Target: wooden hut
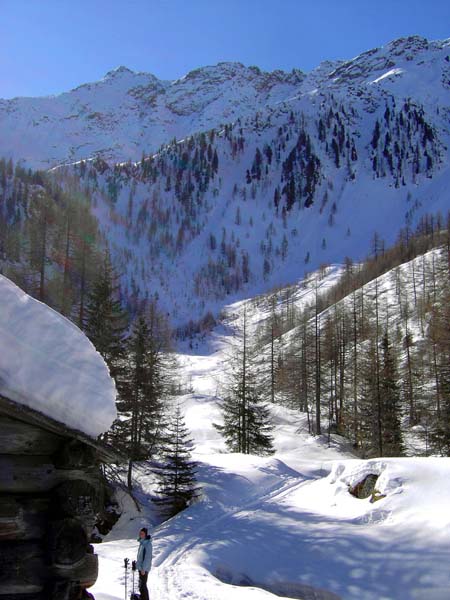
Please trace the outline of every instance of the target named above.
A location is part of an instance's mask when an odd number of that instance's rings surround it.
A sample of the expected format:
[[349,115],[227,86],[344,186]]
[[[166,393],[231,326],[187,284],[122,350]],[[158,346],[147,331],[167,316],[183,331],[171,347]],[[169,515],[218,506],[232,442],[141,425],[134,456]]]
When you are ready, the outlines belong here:
[[104,503],[104,488],[100,474],[100,463],[117,462],[118,457],[111,448],[38,412],[0,396],[0,600],[75,600],[91,597],[85,590],[96,582],[98,570],[98,558],[89,542],[94,522]]

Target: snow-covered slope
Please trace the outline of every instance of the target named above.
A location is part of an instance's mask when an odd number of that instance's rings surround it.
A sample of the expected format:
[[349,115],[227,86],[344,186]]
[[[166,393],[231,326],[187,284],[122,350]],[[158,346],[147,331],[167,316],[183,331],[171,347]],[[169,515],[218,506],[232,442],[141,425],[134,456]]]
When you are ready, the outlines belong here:
[[[139,514],[131,501],[124,501],[125,511],[115,528],[97,549],[100,559],[100,575],[93,591],[97,600],[118,600],[124,596],[123,558],[135,556],[137,531],[144,525],[154,525],[154,565],[149,579],[150,595],[154,600],[207,600],[291,598],[310,600],[397,600],[446,600],[450,586],[449,561],[450,519],[447,508],[450,501],[449,459],[379,459],[367,461],[353,459],[340,438],[314,438],[307,435],[305,417],[279,406],[270,407],[274,421],[276,454],[269,458],[224,453],[223,442],[212,425],[220,419],[216,396],[224,375],[224,364],[230,341],[228,330],[217,329],[207,343],[194,353],[180,357],[184,374],[194,391],[182,398],[182,405],[196,444],[195,458],[199,461],[198,478],[203,487],[202,499],[162,526],[149,501],[154,479],[145,464],[139,469],[137,491],[143,503],[143,511]],[[349,486],[359,482],[369,473],[379,476],[376,487],[385,497],[373,503],[350,496]],[[265,315],[255,307],[250,321],[255,326]],[[238,305],[226,309],[231,318],[243,308]],[[298,294],[299,305],[308,299]]]
[[[316,363],[314,336],[316,324],[316,293],[318,300],[317,327],[320,334],[320,386],[322,426],[330,427],[329,397],[339,398],[343,419],[339,419],[335,412],[331,428],[338,427],[342,434],[355,441],[352,418],[364,420],[364,399],[367,382],[364,378],[368,349],[376,337],[376,323],[378,318],[380,346],[383,335],[388,334],[389,344],[395,360],[399,402],[398,407],[402,433],[403,452],[410,456],[427,456],[434,453],[446,455],[437,442],[436,406],[439,401],[439,377],[445,361],[441,355],[443,348],[436,352],[433,337],[437,322],[445,323],[446,285],[448,277],[447,237],[435,235],[434,248],[430,250],[430,236],[415,237],[414,243],[423,250],[413,260],[407,252],[401,264],[398,246],[385,252],[384,261],[380,258],[365,265],[334,265],[322,268],[295,284],[227,307],[221,312],[226,322],[235,327],[242,323],[245,314],[249,339],[257,348],[257,356],[253,359],[261,378],[266,384],[262,394],[267,398],[271,397],[270,378],[272,355],[275,367],[275,394],[290,406],[307,402],[311,414],[315,412],[315,389],[314,370]],[[343,343],[345,359],[338,369],[343,379],[334,378],[336,363],[330,350],[337,343],[333,333],[345,322],[346,339]],[[356,441],[361,457],[376,455],[363,435]],[[309,358],[310,372],[301,359],[306,354]],[[272,345],[272,327],[275,335]],[[354,405],[355,392],[358,400]]]
[[95,211],[123,277],[125,297],[132,302],[134,297],[156,294],[177,324],[201,317],[208,309],[217,313],[225,302],[253,295],[292,282],[324,263],[342,262],[346,255],[359,260],[368,254],[374,233],[391,245],[402,227],[414,228],[425,213],[445,215],[450,207],[448,196],[450,132],[449,125],[448,44],[413,38],[398,41],[339,66],[323,65],[301,82],[298,92],[287,101],[244,112],[233,123],[172,143],[144,161],[111,166],[100,159],[53,171],[56,177],[77,176],[93,195]]
[[95,437],[108,430],[116,417],[115,399],[116,395],[115,384],[103,359],[85,335],[71,322],[44,304],[30,297],[5,277],[0,276],[0,393],[12,400],[30,407],[58,421]]

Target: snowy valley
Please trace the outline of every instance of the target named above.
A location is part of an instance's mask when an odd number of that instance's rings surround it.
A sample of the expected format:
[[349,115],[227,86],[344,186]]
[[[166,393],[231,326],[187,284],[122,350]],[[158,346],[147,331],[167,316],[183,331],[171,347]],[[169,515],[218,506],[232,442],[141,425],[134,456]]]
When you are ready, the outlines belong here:
[[[97,600],[116,600],[122,597],[124,582],[123,557],[134,557],[136,549],[135,535],[141,526],[153,524],[154,563],[149,586],[151,597],[158,599],[220,600],[231,598],[268,598],[390,600],[430,598],[436,600],[447,598],[450,581],[448,574],[450,523],[447,507],[450,500],[449,463],[447,458],[380,458],[363,461],[355,458],[348,443],[338,436],[310,436],[305,414],[276,404],[271,406],[276,453],[267,458],[226,453],[222,438],[211,424],[221,419],[217,395],[223,384],[224,370],[232,340],[230,328],[220,328],[196,350],[179,356],[183,374],[191,383],[193,391],[178,398],[195,441],[194,459],[198,461],[198,480],[202,486],[201,499],[169,521],[160,525],[160,518],[148,497],[154,493],[154,476],[144,462],[136,471],[137,495],[144,505],[140,513],[129,499],[122,498],[124,512],[114,529],[96,549],[102,558],[98,584],[92,589]],[[376,490],[382,497],[375,502],[351,496],[349,488],[362,481],[369,474],[377,475]],[[249,321],[255,324],[270,317],[269,313],[248,303]],[[232,324],[245,306],[238,304],[227,308]],[[298,303],[312,301],[313,289],[308,298],[299,290]],[[331,274],[325,288],[336,278]]]
[[[270,406],[275,454],[265,457],[227,452],[223,439],[213,424],[221,422],[221,400],[226,391],[230,353],[242,334],[243,315],[247,319],[250,337],[256,339],[261,328],[270,325],[274,307],[292,324],[305,308],[315,304],[317,296],[325,297],[341,282],[345,272],[342,266],[325,269],[289,288],[223,308],[223,322],[209,334],[184,344],[177,354],[179,377],[190,390],[172,398],[180,406],[195,443],[193,457],[197,462],[197,481],[201,488],[200,496],[183,511],[165,523],[153,501],[157,483],[151,462],[135,464],[134,495],[140,505],[140,511],[125,491],[118,488],[117,499],[122,514],[110,533],[94,549],[101,559],[98,581],[91,590],[97,600],[118,600],[123,598],[125,581],[123,559],[135,557],[137,533],[142,525],[152,528],[154,555],[149,584],[151,596],[157,600],[224,600],[230,598],[296,598],[302,600],[387,600],[420,599],[445,600],[450,582],[448,572],[450,525],[448,510],[450,495],[448,457],[382,457],[363,460],[356,458],[349,441],[335,434],[310,435],[307,415],[296,408],[287,408],[280,394]],[[433,293],[433,272],[439,268],[442,252],[438,248],[392,270],[367,284],[366,297],[379,291],[384,321],[388,314],[390,326],[402,327],[405,298],[412,304],[408,322],[418,347],[421,343],[420,314],[413,309],[415,294]],[[54,318],[74,336],[76,328],[38,302],[22,297],[22,303],[7,302],[10,315],[30,304],[35,308],[34,330],[30,326],[26,355],[43,343],[31,334],[45,318]],[[371,475],[375,480],[374,488],[359,498],[349,492]],[[286,348],[296,336],[294,328],[285,328],[281,337]],[[259,370],[263,377],[269,346],[259,352]],[[5,278],[1,281],[9,296],[20,294]],[[58,380],[48,369],[44,372],[49,385]],[[9,328],[7,317],[1,325],[2,341]],[[417,275],[416,289],[412,286],[414,268]],[[329,309],[320,314],[323,323]],[[351,301],[353,293],[340,302]],[[128,571],[128,590],[132,582]]]
[[[35,410],[119,453],[122,464],[102,467],[102,505],[82,544],[100,556],[98,580],[90,590],[96,600],[120,600],[132,576],[124,573],[124,558],[135,559],[139,529],[149,526],[153,541],[153,566],[149,576],[150,599],[159,600],[209,600],[291,598],[299,600],[447,600],[450,596],[450,245],[450,39],[435,42],[414,36],[399,39],[346,61],[325,62],[309,73],[269,71],[232,62],[199,68],[172,82],[120,66],[96,81],[55,96],[0,100],[0,397]],[[163,514],[164,479],[174,415],[191,434],[197,493],[178,498],[172,513]],[[44,600],[45,589],[29,600]]]

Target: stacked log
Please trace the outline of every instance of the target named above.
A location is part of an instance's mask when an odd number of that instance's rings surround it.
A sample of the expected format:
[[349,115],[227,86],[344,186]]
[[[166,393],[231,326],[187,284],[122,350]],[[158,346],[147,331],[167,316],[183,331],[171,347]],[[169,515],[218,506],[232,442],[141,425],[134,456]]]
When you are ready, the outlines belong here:
[[90,541],[93,526],[103,504],[104,489],[98,463],[117,459],[110,450],[84,435],[0,396],[0,600],[80,600],[97,579],[98,561]]

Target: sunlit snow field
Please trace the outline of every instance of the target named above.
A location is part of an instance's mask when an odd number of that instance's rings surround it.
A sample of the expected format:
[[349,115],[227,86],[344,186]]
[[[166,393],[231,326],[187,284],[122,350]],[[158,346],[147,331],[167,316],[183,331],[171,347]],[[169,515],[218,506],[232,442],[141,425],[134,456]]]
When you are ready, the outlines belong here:
[[[180,398],[188,424],[196,443],[195,459],[199,461],[198,478],[203,488],[201,499],[174,519],[158,526],[159,520],[145,494],[153,487],[153,477],[143,464],[137,472],[137,492],[144,506],[140,514],[129,499],[123,498],[124,512],[116,527],[96,549],[100,557],[100,571],[97,583],[92,590],[97,600],[113,600],[124,598],[124,557],[134,558],[137,548],[136,538],[139,528],[146,524],[153,526],[154,560],[149,582],[150,596],[153,600],[208,600],[284,598],[374,600],[442,600],[450,598],[450,463],[447,458],[386,458],[367,461],[355,459],[338,438],[313,438],[307,434],[306,418],[279,406],[272,406],[276,452],[270,459],[225,453],[223,443],[212,423],[221,421],[217,400],[224,374],[224,362],[231,342],[226,329],[215,330],[206,343],[179,358],[185,380],[190,382],[192,392]],[[386,497],[374,503],[349,495],[348,487],[360,481],[369,473],[378,474],[377,490]],[[250,321],[255,324],[263,315],[250,309]],[[240,304],[228,308],[229,315],[240,311]]]

